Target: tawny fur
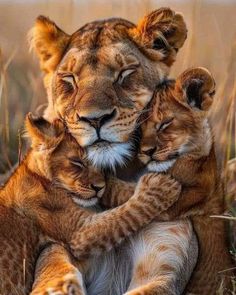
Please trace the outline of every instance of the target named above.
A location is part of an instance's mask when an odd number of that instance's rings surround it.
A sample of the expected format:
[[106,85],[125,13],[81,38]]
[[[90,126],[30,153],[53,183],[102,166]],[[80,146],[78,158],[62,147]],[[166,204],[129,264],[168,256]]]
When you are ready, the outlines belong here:
[[84,286],[82,278],[82,274],[79,270],[84,270],[87,266],[85,262],[79,264],[62,245],[56,244],[51,244],[41,251],[39,258],[37,259],[37,263],[35,271],[35,278],[33,286],[33,291],[29,294],[34,295],[59,294],[65,294],[70,295],[74,294],[79,295],[83,295],[87,293],[84,290]]
[[[132,157],[135,141],[135,130],[140,113],[151,99],[156,86],[168,75],[170,67],[175,59],[178,49],[182,47],[187,35],[186,25],[182,16],[168,8],[160,8],[147,15],[136,25],[126,20],[115,18],[88,23],[71,35],[65,33],[46,17],[40,16],[37,20],[30,34],[31,46],[38,55],[41,67],[45,74],[45,86],[47,90],[49,104],[44,116],[49,120],[61,117],[66,123],[71,133],[82,147],[88,147],[88,156],[94,166],[107,167],[115,169],[117,165],[124,165],[128,158]],[[99,140],[104,140],[100,144]]]
[[[132,268],[130,268],[131,276],[131,280],[128,285],[128,290],[127,295],[147,294],[180,295],[184,290],[189,280],[197,260],[198,250],[196,238],[190,221],[184,219],[181,220],[154,222],[133,237],[130,238],[131,244],[129,252],[132,259]],[[115,207],[127,201],[133,193],[135,189],[135,183],[129,183],[116,178],[110,178],[107,184],[107,188],[102,200],[103,205],[107,208]]]
[[[219,272],[230,270],[233,266],[227,245],[225,223],[219,219],[212,218],[209,216],[223,214],[225,209],[224,202],[224,193],[214,150],[214,142],[212,134],[207,118],[207,112],[212,103],[215,89],[215,83],[211,75],[206,69],[196,68],[184,72],[176,81],[168,81],[162,85],[151,103],[151,110],[142,126],[142,136],[139,157],[149,171],[166,172],[172,176],[181,183],[182,187],[181,193],[177,202],[161,216],[156,220],[163,221],[174,220],[188,217],[192,222],[199,242],[199,255],[197,265],[186,289],[187,293],[200,295],[215,294],[223,280]],[[136,278],[137,288],[127,294],[176,294],[172,282],[154,275],[148,282],[149,272],[143,273],[143,284],[139,279],[139,285]],[[130,184],[113,179],[111,183],[116,184],[117,189],[112,193],[111,198],[105,196],[104,203],[116,206],[126,201],[133,191],[135,184]],[[224,279],[225,293],[229,292],[229,280]],[[144,257],[142,265],[147,265],[145,269],[151,269]],[[176,236],[181,235],[179,230],[171,229]],[[166,263],[171,273],[171,262],[167,259]],[[137,275],[134,270],[133,277]],[[156,250],[156,255],[161,251]],[[158,264],[155,270],[159,270]],[[125,192],[121,189],[126,187]],[[183,255],[180,251],[178,255]]]
[[[62,118],[79,144],[88,149],[88,155],[94,166],[98,166],[115,169],[117,165],[123,166],[128,158],[132,157],[136,142],[136,129],[139,124],[138,119],[151,99],[157,85],[165,80],[178,51],[183,45],[187,35],[186,26],[182,16],[168,8],[161,8],[149,14],[141,20],[137,26],[125,20],[119,19],[111,19],[89,23],[70,36],[62,32],[53,22],[46,18],[40,17],[32,31],[31,37],[32,45],[39,57],[41,66],[45,73],[45,84],[48,94],[49,104],[44,116],[50,120],[57,118]],[[97,142],[100,138],[103,142]]]
[[[222,278],[219,272],[232,268],[232,263],[227,245],[225,224],[223,220],[213,218],[209,216],[223,214],[225,209],[224,202],[224,193],[215,155],[213,138],[207,118],[207,112],[212,103],[215,89],[215,83],[210,73],[202,67],[185,71],[175,82],[170,82],[159,91],[153,102],[152,116],[142,125],[143,133],[141,143],[141,150],[140,159],[146,164],[150,171],[158,171],[160,164],[170,161],[174,164],[166,171],[182,184],[182,190],[178,200],[159,220],[173,220],[184,217],[190,217],[199,241],[199,256],[197,264],[186,290],[192,294],[215,294],[221,283]],[[225,280],[225,293],[230,292],[227,280]],[[141,294],[153,294],[145,292]]]
[[[1,246],[0,267],[1,277],[0,294],[29,294],[33,280],[34,267],[41,248],[49,241],[57,241],[70,248],[74,255],[81,260],[110,249],[115,245],[119,243],[126,237],[140,229],[151,221],[159,212],[163,212],[176,200],[180,187],[177,183],[169,177],[153,174],[144,176],[138,186],[135,194],[127,203],[113,210],[98,214],[82,207],[77,206],[73,200],[83,200],[83,204],[90,203],[91,199],[100,198],[105,184],[102,174],[89,166],[85,159],[86,155],[73,138],[65,132],[63,124],[57,121],[53,126],[42,118],[36,119],[29,115],[26,121],[27,130],[32,140],[32,148],[22,163],[0,192],[0,216],[2,225],[0,230],[1,240]],[[164,194],[173,194],[172,202],[164,198]],[[159,181],[162,188],[158,191],[154,184]]]

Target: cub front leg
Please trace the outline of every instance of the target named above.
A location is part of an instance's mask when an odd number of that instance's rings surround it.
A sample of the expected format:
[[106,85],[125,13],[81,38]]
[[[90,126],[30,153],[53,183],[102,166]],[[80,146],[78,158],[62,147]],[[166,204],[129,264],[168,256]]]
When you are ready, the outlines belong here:
[[35,272],[35,279],[32,290],[31,295],[86,295],[85,289],[83,285],[83,280],[82,275],[78,268],[73,265],[71,259],[70,255],[66,249],[62,246],[58,244],[52,244],[43,250],[38,259]]
[[136,188],[134,195],[123,205],[114,209],[98,214],[92,216],[87,219],[79,232],[74,233],[70,246],[74,255],[79,258],[86,258],[92,254],[99,254],[110,249],[114,246],[119,243],[125,238],[141,229],[144,226],[150,223],[153,219],[172,205],[178,198],[181,188],[177,182],[169,176],[161,174],[150,174],[143,175]]
[[110,177],[107,182],[106,186],[106,190],[103,196],[102,197],[101,202],[105,207],[106,208],[114,208],[123,204],[129,200],[135,192],[136,184],[135,182],[128,182],[118,179],[119,178]]

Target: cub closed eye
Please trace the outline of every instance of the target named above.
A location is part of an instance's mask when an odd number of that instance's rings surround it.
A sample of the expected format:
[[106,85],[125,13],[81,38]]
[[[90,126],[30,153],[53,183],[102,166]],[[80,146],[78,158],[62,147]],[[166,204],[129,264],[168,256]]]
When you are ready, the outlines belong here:
[[165,129],[173,122],[174,118],[172,117],[173,118],[169,118],[160,123],[156,125],[156,128],[158,132],[163,130]]
[[136,71],[136,67],[133,67],[125,69],[120,72],[116,81],[119,85],[123,85],[122,84],[124,81],[126,77],[127,77]]
[[85,166],[81,160],[74,158],[69,158],[70,163],[80,168],[84,168]]

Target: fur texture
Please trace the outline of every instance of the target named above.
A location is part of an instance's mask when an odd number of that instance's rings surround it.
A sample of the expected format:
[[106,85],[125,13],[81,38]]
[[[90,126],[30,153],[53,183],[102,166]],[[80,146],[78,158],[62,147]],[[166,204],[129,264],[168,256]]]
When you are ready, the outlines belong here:
[[[141,142],[141,148],[140,159],[146,164],[150,171],[158,172],[152,163],[156,162],[157,168],[162,164],[172,162],[172,166],[167,168],[166,172],[171,175],[182,184],[182,189],[179,199],[159,220],[172,220],[177,218],[190,217],[199,242],[199,256],[196,268],[187,287],[186,291],[192,294],[215,294],[221,282],[218,272],[231,268],[232,264],[227,247],[225,226],[223,221],[210,218],[214,213],[218,215],[224,213],[224,194],[220,177],[221,173],[218,169],[214,150],[212,133],[207,118],[207,113],[212,103],[215,90],[215,82],[210,73],[205,68],[196,68],[185,71],[175,82],[167,83],[158,93],[153,103],[152,114],[148,120],[142,125],[143,134]],[[227,294],[227,279],[225,285]]]
[[[213,140],[207,118],[207,112],[212,104],[215,87],[215,82],[211,75],[206,69],[196,68],[185,71],[176,81],[168,81],[160,87],[154,99],[151,103],[151,110],[142,124],[142,135],[139,158],[149,171],[162,172],[168,173],[180,182],[182,189],[178,201],[169,209],[156,219],[160,221],[173,220],[190,217],[199,242],[199,256],[196,268],[187,287],[186,291],[192,294],[215,294],[221,282],[218,276],[218,272],[233,267],[226,243],[226,235],[223,221],[210,218],[212,214],[222,214],[224,210],[224,203],[222,186],[214,152]],[[175,240],[174,236],[170,235],[168,243],[163,243],[165,249],[159,249],[155,234],[149,236],[149,240],[144,238],[149,233],[144,230],[139,242],[140,247],[135,244],[134,248],[138,254],[138,258],[134,258],[134,270],[128,294],[178,294],[180,290],[175,281],[177,275],[186,258],[183,245],[184,237],[188,243],[191,239],[187,227],[181,230],[171,227],[170,231],[178,237],[183,234],[180,240]],[[113,179],[111,183],[117,182],[116,188],[112,193],[111,198],[104,197],[105,204],[117,206],[128,199],[134,189],[134,184],[129,184]],[[162,252],[166,252],[165,259],[165,274],[160,277],[161,266],[160,262],[152,264],[152,259],[146,259],[150,256],[161,260]],[[168,232],[163,231],[163,242],[168,238]],[[170,252],[169,245],[174,241],[174,252]],[[179,221],[175,221],[174,226],[178,226]],[[153,225],[153,231],[158,228]],[[140,264],[142,271],[138,270]],[[180,268],[176,270],[177,264]],[[225,283],[227,288],[227,279]]]
[[126,20],[115,18],[88,23],[71,35],[65,33],[46,17],[40,16],[37,20],[30,34],[31,46],[38,55],[41,67],[45,74],[45,84],[48,94],[49,105],[45,113],[46,119],[62,118],[66,123],[70,132],[82,147],[88,148],[88,155],[94,165],[111,168],[124,165],[127,159],[132,157],[133,134],[137,126],[137,120],[140,114],[151,99],[157,84],[161,83],[168,74],[170,67],[175,59],[178,49],[182,47],[187,35],[187,29],[182,16],[167,8],[161,8],[147,15],[136,25]]
[[[66,133],[63,124],[58,121],[52,125],[41,118],[34,118],[29,114],[26,121],[27,130],[32,142],[32,148],[22,163],[0,192],[0,218],[3,225],[0,230],[1,242],[1,249],[0,266],[1,277],[0,294],[28,294],[32,285],[34,265],[42,247],[50,241],[57,241],[70,248],[74,256],[78,258],[77,270],[71,266],[68,257],[63,258],[64,252],[60,250],[52,255],[50,260],[40,257],[37,271],[42,280],[36,280],[36,286],[33,292],[41,294],[48,292],[53,295],[59,287],[64,292],[68,290],[83,293],[83,285],[81,285],[81,275],[88,264],[85,259],[109,250],[124,239],[152,221],[157,214],[164,211],[173,204],[180,190],[179,184],[168,176],[152,174],[143,177],[139,184],[133,197],[122,206],[106,212],[98,213],[77,206],[72,199],[83,200],[83,204],[91,204],[91,200],[101,197],[105,184],[103,175],[87,163],[85,152],[70,135]],[[58,255],[58,261],[59,271],[57,276],[55,273],[55,260]],[[163,199],[164,194],[172,194],[172,201]],[[58,282],[58,274],[70,270]],[[156,190],[156,182],[160,182],[160,190]],[[49,278],[53,270],[53,280]],[[9,252],[11,257],[4,255]],[[40,266],[40,260],[44,265]],[[46,281],[42,281],[44,277]]]

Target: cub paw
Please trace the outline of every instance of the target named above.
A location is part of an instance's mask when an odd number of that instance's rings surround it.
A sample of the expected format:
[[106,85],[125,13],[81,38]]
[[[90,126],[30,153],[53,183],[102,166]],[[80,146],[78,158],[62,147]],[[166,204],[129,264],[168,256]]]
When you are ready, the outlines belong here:
[[139,195],[146,199],[150,199],[153,201],[153,205],[156,205],[158,209],[162,211],[166,210],[177,201],[181,190],[181,185],[169,175],[153,173],[149,173],[141,177],[138,184],[136,189]]
[[43,288],[43,290],[39,290],[31,293],[31,294],[38,295],[83,295],[87,294],[83,291],[79,277],[76,275],[68,274],[61,278],[52,280],[48,285]]

